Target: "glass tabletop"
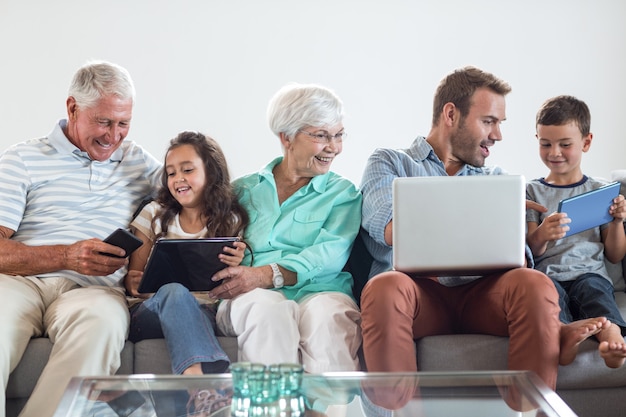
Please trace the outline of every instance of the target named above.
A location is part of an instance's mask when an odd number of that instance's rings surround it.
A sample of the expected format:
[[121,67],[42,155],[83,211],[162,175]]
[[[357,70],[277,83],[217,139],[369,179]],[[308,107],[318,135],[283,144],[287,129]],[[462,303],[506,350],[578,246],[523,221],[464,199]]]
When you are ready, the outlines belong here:
[[169,375],[141,375],[98,377],[76,377],[72,379],[54,417],[78,416],[83,417],[209,417],[227,417],[279,416],[284,417],[313,416],[343,417],[422,416],[506,417],[510,416],[565,417],[576,416],[568,406],[533,373],[510,371],[454,372],[374,373],[357,372],[312,374],[304,374],[300,391],[286,399],[282,397],[272,407],[258,408],[253,412],[241,407],[242,401],[234,391],[231,373],[190,377]]

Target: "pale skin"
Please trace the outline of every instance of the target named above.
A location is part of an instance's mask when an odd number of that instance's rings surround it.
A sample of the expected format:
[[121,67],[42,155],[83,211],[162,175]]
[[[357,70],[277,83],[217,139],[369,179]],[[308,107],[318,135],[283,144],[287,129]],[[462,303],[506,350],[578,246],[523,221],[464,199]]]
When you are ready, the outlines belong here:
[[[279,138],[284,151],[284,157],[281,163],[275,166],[273,171],[278,193],[278,203],[281,204],[298,190],[310,182],[314,176],[327,173],[335,157],[342,152],[342,143],[334,140],[328,143],[318,143],[314,141],[305,133],[299,132],[292,137],[288,137],[285,133],[280,133]],[[229,267],[215,274],[213,281],[221,280],[225,282],[211,291],[210,296],[220,299],[229,299],[257,288],[273,289],[273,271],[269,265],[254,267],[240,265],[235,267]],[[341,123],[334,126],[312,127],[305,127],[301,130],[314,134],[329,134],[333,136],[345,129]],[[297,284],[297,273],[277,265],[283,274],[285,286]]]
[[[443,162],[447,175],[454,175],[462,168],[465,163],[476,166],[482,166],[489,155],[489,148],[502,139],[500,128],[501,123],[506,119],[504,97],[484,88],[478,90],[474,93],[469,111],[462,124],[460,110],[452,103],[445,104],[437,124],[433,126],[427,137],[427,141],[431,144],[437,155]],[[609,326],[605,318],[595,318],[575,322],[561,327],[560,358],[560,364],[571,363],[575,358],[579,344],[585,339]],[[606,356],[621,356],[623,347],[617,343],[600,344],[601,355]],[[392,245],[392,220],[385,227],[384,239],[388,245]],[[526,200],[526,208],[545,213],[547,209],[535,202]],[[616,362],[609,360],[612,364]]]
[[[15,231],[0,225],[0,273],[23,276],[42,274],[63,270],[72,270],[86,276],[105,276],[113,273],[126,264],[126,259],[102,255],[101,252],[122,256],[126,255],[121,248],[105,243],[96,238],[79,241],[70,245],[53,245],[29,246],[11,239]],[[122,99],[114,95],[104,96],[91,108],[80,108],[73,97],[69,97],[66,102],[68,122],[64,132],[72,144],[88,154],[94,160],[103,161],[108,159],[119,147],[129,131],[133,104],[132,99]]]
[[[206,178],[203,161],[191,145],[181,145],[169,151],[166,156],[164,168],[168,176],[168,188],[170,192],[182,207],[179,216],[180,224],[183,230],[188,233],[200,233],[206,225],[207,218],[202,214],[202,193],[206,183]],[[133,297],[148,298],[150,294],[139,293],[137,290],[153,245],[152,240],[139,230],[133,229],[134,234],[144,242],[130,257],[128,272],[124,279],[124,284],[127,290]],[[219,259],[228,266],[238,266],[243,259],[246,246],[243,242],[235,242],[235,249],[228,246],[223,247],[223,253],[219,255]],[[183,371],[183,375],[203,375],[201,363],[195,363]]]
[[[575,122],[571,121],[563,125],[546,126],[537,125],[537,137],[540,147],[540,158],[551,171],[545,179],[550,184],[561,185],[574,184],[582,180],[583,174],[580,163],[583,154],[589,150],[593,137],[591,133],[583,136]],[[601,317],[577,321],[561,326],[561,344],[560,365],[567,365],[575,359],[580,343],[591,336],[595,336],[599,342],[599,352],[608,367],[615,368],[621,367],[626,359],[626,344],[619,327],[605,318]],[[609,211],[613,219],[601,233],[605,256],[612,263],[620,262],[626,254],[626,236],[623,223],[626,218],[626,203],[624,196],[620,195],[614,199]],[[535,222],[528,222],[527,241],[535,257],[540,256],[546,251],[548,243],[563,238],[569,229],[567,225],[571,221],[566,213],[554,213],[546,217],[540,225]]]
[[[501,124],[506,118],[504,97],[486,88],[480,88],[473,94],[471,106],[468,113],[463,120],[459,109],[452,103],[446,103],[443,108],[438,123],[433,126],[426,139],[442,162],[448,175],[454,175],[466,164],[477,166],[483,166],[486,159],[490,153],[490,147],[502,139]],[[392,220],[385,227],[384,235],[385,241],[388,245],[392,245]],[[525,206],[543,212],[547,211],[544,207],[532,201],[527,201]]]

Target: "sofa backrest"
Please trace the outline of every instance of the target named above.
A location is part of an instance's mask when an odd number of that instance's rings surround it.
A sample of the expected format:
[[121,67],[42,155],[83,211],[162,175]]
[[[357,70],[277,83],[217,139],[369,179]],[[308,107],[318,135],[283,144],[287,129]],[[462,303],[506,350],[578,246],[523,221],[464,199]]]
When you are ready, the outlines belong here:
[[359,306],[360,306],[360,297],[363,288],[368,279],[373,259],[366,247],[362,237],[362,233],[365,233],[362,227],[357,235],[348,260],[343,270],[351,273],[353,277],[353,295]]

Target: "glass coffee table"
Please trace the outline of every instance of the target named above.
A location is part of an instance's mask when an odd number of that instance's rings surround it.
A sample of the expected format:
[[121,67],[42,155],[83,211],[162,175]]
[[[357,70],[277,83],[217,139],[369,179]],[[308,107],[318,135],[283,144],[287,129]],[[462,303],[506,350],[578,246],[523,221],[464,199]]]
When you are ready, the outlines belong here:
[[268,415],[284,417],[312,416],[345,417],[403,417],[424,416],[505,417],[509,416],[566,417],[576,416],[568,406],[533,373],[511,371],[453,372],[381,373],[348,372],[344,373],[306,374],[302,379],[302,387],[298,397],[289,400],[303,405],[301,412],[275,406],[269,414],[241,412],[241,406],[235,414],[235,402],[242,400],[234,396],[231,374],[208,375],[193,377],[166,375],[142,375],[99,377],[77,377],[72,379],[56,412],[54,417],[171,417],[224,417],[234,415],[241,417]]

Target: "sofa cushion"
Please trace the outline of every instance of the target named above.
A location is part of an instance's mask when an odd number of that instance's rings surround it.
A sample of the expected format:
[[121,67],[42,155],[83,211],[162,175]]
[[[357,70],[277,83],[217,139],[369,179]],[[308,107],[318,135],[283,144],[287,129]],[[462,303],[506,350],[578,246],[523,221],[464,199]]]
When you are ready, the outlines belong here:
[[[613,264],[614,266],[609,265],[609,273],[613,280],[614,286],[616,291],[626,291],[626,281],[624,276],[624,272],[626,272],[626,256],[620,264]],[[626,196],[626,169],[619,170],[615,170],[611,172],[611,180],[620,182],[620,194]],[[623,273],[622,274],[618,274],[617,270]]]
[[[164,339],[146,339],[134,344],[134,366],[133,371],[128,373],[143,374],[172,374],[171,363],[167,346]],[[237,339],[233,337],[223,337],[219,336],[218,341],[232,362],[236,362],[238,351]],[[119,370],[117,374],[123,374]]]
[[[484,335],[451,335],[431,336],[418,340],[416,346],[417,350],[418,366],[421,371],[454,371],[507,370],[507,364],[508,338]],[[557,390],[568,389],[583,389],[613,387],[619,386],[626,387],[626,367],[615,369],[607,368],[598,352],[598,342],[592,338],[581,343],[577,357],[572,364],[565,366],[560,366],[557,383]]]
[[446,371],[469,370],[507,370],[507,360],[508,338],[495,336],[474,334],[465,334],[461,335],[449,335],[429,336],[418,340],[416,345],[418,366],[420,371]]

